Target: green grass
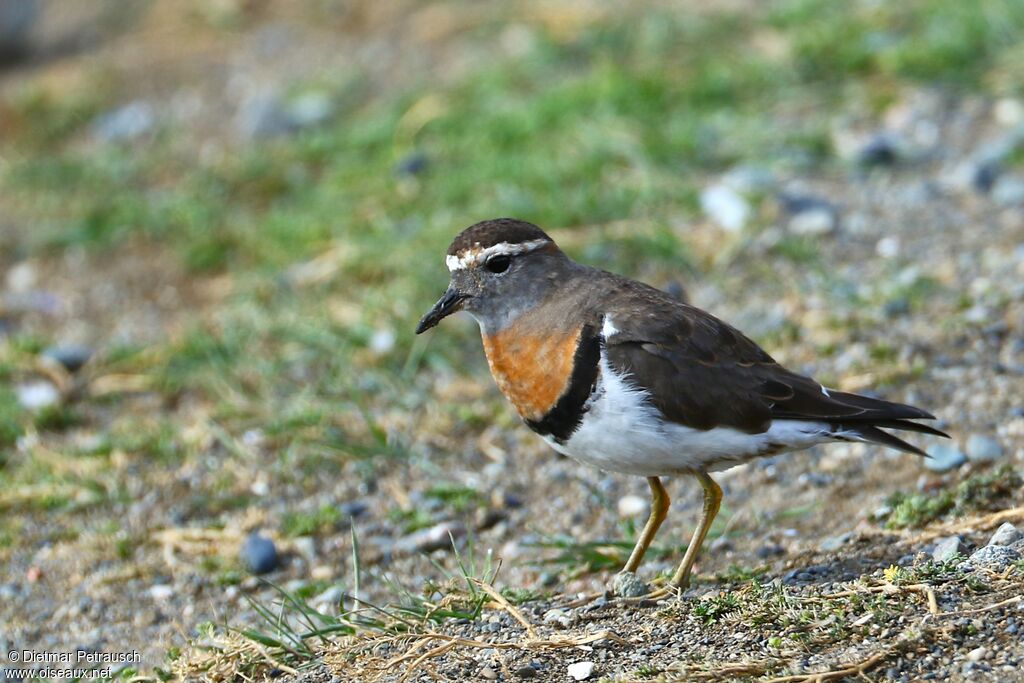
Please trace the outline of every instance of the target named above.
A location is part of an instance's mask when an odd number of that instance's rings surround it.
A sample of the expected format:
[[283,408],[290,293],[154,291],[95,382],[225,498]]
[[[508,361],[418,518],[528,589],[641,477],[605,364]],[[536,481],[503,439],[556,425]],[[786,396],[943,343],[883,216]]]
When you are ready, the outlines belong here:
[[[365,367],[364,382],[377,385],[381,405],[400,400],[402,382],[421,364],[452,363],[472,342],[466,335],[444,345],[415,342],[411,323],[445,285],[438,255],[456,230],[479,218],[518,215],[552,228],[574,229],[629,220],[642,227],[631,233],[582,241],[577,255],[599,266],[665,279],[696,268],[685,234],[673,226],[695,219],[701,175],[739,163],[835,165],[828,142],[828,114],[861,97],[862,88],[885,93],[905,83],[942,81],[952,87],[973,87],[998,70],[1024,22],[1024,10],[1015,2],[967,3],[921,0],[896,5],[792,0],[743,14],[709,13],[696,16],[650,9],[598,21],[567,35],[538,28],[533,47],[519,56],[496,60],[441,89],[415,88],[355,102],[335,124],[283,139],[256,143],[213,161],[200,161],[175,145],[174,130],[136,146],[89,149],[73,144],[107,92],[99,82],[90,97],[29,93],[13,104],[26,131],[7,145],[17,151],[0,176],[0,194],[33,230],[17,239],[20,250],[107,249],[135,236],[164,246],[187,271],[232,273],[237,293],[219,318],[194,327],[167,348],[165,361],[154,370],[163,393],[200,392],[225,404],[228,431],[266,422],[272,437],[297,431],[312,450],[307,462],[314,470],[342,459],[406,451],[371,423],[357,434],[338,425],[335,416],[361,409],[374,413],[349,368]],[[334,247],[337,271],[320,283],[294,285],[287,268]],[[819,261],[814,241],[787,237],[773,248],[776,255],[802,266]],[[395,175],[395,163],[413,151],[424,154],[431,164],[413,178]],[[379,328],[394,330],[395,347],[376,357],[367,346]],[[10,442],[17,428],[0,395],[0,443]],[[767,51],[756,38],[769,29],[786,49]],[[796,128],[789,123],[791,111],[803,111],[805,123]],[[347,318],[336,318],[343,301],[354,310]]]
[[892,510],[885,522],[886,527],[894,529],[921,527],[948,516],[959,516],[973,512],[999,509],[1000,505],[1018,491],[1024,482],[1019,472],[1007,464],[997,469],[975,475],[961,482],[954,488],[925,494],[897,492],[886,501]]

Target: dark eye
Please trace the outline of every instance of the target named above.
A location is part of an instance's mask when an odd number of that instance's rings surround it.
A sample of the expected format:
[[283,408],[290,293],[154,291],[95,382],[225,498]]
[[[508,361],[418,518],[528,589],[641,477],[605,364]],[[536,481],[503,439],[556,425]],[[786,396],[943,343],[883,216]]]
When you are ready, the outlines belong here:
[[512,259],[506,255],[496,255],[487,260],[484,265],[487,270],[492,273],[502,273],[508,270]]

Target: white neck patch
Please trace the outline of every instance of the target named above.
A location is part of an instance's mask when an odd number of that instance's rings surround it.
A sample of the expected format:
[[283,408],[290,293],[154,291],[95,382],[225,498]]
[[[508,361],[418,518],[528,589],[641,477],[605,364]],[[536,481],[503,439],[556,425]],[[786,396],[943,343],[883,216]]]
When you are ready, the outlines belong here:
[[489,258],[496,255],[513,256],[531,252],[552,242],[542,238],[519,243],[502,242],[486,248],[482,248],[478,245],[464,250],[455,255],[447,255],[445,261],[450,272],[469,268],[483,263]]

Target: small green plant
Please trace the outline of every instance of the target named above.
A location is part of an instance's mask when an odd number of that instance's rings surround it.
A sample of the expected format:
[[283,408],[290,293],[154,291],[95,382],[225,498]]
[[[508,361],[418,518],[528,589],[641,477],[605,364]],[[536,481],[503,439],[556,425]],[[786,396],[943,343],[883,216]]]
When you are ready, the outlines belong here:
[[325,505],[312,512],[297,512],[287,513],[282,522],[282,532],[288,537],[308,536],[320,533],[327,533],[335,529],[345,519],[342,513],[337,507],[330,505]]
[[725,616],[734,612],[740,607],[741,603],[738,595],[732,592],[725,592],[711,597],[699,600],[692,608],[692,613],[699,618],[706,624],[711,624],[720,620]]
[[897,492],[886,501],[893,508],[886,521],[886,526],[893,529],[922,527],[931,522],[949,515],[958,516],[973,512],[997,509],[1008,499],[1018,492],[1024,482],[1019,472],[1007,464],[995,470],[975,475],[961,482],[952,490],[947,489],[933,494],[909,493]]

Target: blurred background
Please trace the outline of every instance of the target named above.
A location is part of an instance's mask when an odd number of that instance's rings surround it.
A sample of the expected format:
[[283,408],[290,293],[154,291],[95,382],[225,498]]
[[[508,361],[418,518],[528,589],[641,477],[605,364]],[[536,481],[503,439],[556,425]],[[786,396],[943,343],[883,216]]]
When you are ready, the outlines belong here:
[[[448,534],[474,562],[502,557],[502,583],[537,592],[597,589],[622,560],[647,506],[645,482],[591,471],[557,456],[520,424],[490,381],[474,323],[460,318],[421,338],[411,331],[448,282],[442,255],[454,233],[481,219],[512,215],[540,224],[575,258],[666,288],[742,328],[782,362],[845,390],[870,391],[932,409],[955,439],[930,446],[932,462],[852,444],[755,463],[725,474],[726,508],[699,571],[709,577],[739,566],[780,576],[801,553],[840,548],[853,529],[913,526],[946,512],[900,504],[1024,457],[1024,2],[774,0],[501,2],[383,0],[0,0],[0,647],[139,649],[144,670],[159,666],[205,622],[246,624],[258,619],[244,597],[272,594],[257,573],[329,612],[353,586],[352,538],[359,538],[363,594],[386,599],[396,585],[428,596],[457,569]],[[681,480],[670,485],[677,506],[648,571],[670,568],[700,508],[696,486]]]

